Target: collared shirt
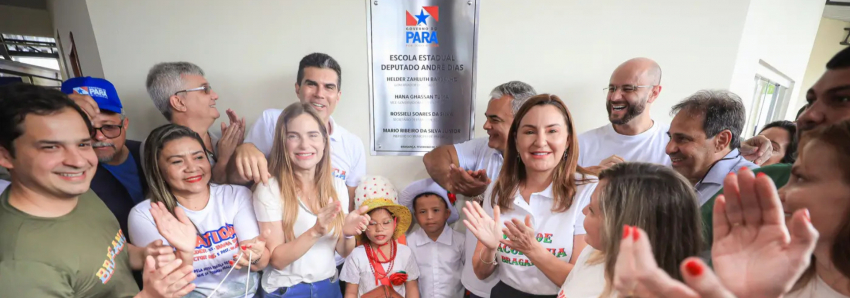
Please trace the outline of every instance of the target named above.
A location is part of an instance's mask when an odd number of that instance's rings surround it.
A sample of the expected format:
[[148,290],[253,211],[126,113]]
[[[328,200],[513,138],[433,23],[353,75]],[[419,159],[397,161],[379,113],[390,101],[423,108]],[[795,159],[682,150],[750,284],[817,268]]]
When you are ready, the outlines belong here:
[[[576,173],[575,178],[578,185],[570,207],[564,212],[552,212],[554,197],[551,184],[543,191],[531,194],[527,203],[518,190],[514,196],[511,210],[501,209],[501,226],[505,227],[503,222],[517,219],[524,222],[526,215],[530,215],[532,225],[537,236],[537,241],[560,261],[567,262],[571,260],[574,247],[574,236],[586,234],[583,223],[585,217],[581,210],[590,203],[592,193],[597,185],[597,179],[592,176],[586,176],[584,181],[580,182],[581,174]],[[536,295],[556,295],[562,285],[556,285],[523,254],[503,244],[499,244],[496,254],[498,264],[496,268],[500,280],[507,285],[521,292]],[[491,195],[493,188],[492,183],[485,192],[484,211],[488,214],[493,214]]]
[[[329,120],[331,128],[330,140],[331,154],[331,162],[334,172],[333,174],[335,178],[344,180],[347,187],[356,187],[362,177],[366,172],[366,161],[364,145],[361,139],[336,123],[331,116]],[[279,117],[283,110],[279,109],[268,109],[263,112],[261,117],[255,122],[247,136],[245,138],[244,143],[252,143],[268,158],[272,149],[276,124]]]
[[465,261],[464,254],[464,234],[458,232],[445,225],[442,232],[436,241],[431,240],[421,227],[407,236],[408,245],[412,250],[418,266],[420,274],[419,283],[420,297],[455,298],[462,297],[464,290],[461,280],[461,275]]
[[[458,166],[464,169],[475,171],[485,169],[487,174],[491,181],[496,181],[500,172],[503,162],[503,157],[501,153],[494,149],[488,146],[488,137],[473,139],[469,141],[454,145],[457,152],[459,164]],[[472,260],[477,242],[477,238],[469,230],[465,230],[465,264],[462,274],[462,283],[464,287],[472,293],[479,297],[488,298],[491,290],[499,280],[498,277],[498,272],[494,272],[491,276],[483,280],[477,278],[472,267]]]
[[759,166],[743,158],[740,154],[738,149],[734,149],[723,158],[717,161],[710,169],[703,179],[695,185],[695,189],[698,195],[700,207],[704,204],[716,194],[723,186],[723,181],[729,173],[737,172],[740,168],[745,167],[752,169],[758,168]]

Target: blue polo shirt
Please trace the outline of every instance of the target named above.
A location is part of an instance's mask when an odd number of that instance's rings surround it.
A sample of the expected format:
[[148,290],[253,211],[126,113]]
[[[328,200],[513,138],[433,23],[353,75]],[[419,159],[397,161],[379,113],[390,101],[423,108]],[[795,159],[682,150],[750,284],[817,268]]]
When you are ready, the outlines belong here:
[[747,167],[752,170],[753,169],[759,168],[759,166],[743,158],[740,154],[738,149],[734,149],[720,160],[715,163],[703,179],[694,186],[699,198],[699,205],[701,206],[714,196],[718,191],[722,189],[724,179],[729,173],[736,172],[743,167]]

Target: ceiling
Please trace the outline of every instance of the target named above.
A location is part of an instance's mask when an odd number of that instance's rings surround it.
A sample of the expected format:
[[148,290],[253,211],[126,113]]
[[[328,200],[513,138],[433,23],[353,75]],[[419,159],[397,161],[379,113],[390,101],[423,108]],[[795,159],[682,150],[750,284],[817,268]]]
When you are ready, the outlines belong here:
[[47,10],[47,0],[0,0],[0,5],[19,7],[35,9],[43,10]]
[[850,22],[850,0],[830,0],[826,3],[823,14],[823,18],[827,18],[841,20],[846,22]]

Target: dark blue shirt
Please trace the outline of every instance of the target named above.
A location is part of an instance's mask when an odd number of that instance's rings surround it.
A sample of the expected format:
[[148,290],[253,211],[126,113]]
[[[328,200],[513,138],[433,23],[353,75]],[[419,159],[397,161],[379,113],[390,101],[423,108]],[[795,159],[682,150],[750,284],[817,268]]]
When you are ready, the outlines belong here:
[[144,200],[143,191],[136,162],[132,154],[128,154],[128,157],[122,164],[115,166],[103,163],[101,165],[111,173],[126,189],[130,195],[135,204]]

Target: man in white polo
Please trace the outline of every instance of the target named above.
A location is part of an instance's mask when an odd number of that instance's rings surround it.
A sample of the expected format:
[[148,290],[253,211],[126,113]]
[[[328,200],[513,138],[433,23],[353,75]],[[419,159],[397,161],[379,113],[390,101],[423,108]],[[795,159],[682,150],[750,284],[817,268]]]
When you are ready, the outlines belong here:
[[[503,153],[507,146],[509,130],[515,114],[526,100],[537,93],[529,84],[517,81],[512,81],[498,86],[490,94],[491,99],[485,112],[486,120],[483,127],[488,134],[489,138],[478,138],[463,143],[441,146],[426,154],[423,159],[427,171],[432,179],[449,191],[467,196],[472,198],[480,203],[482,194],[490,183],[498,178],[503,162]],[[496,273],[484,280],[478,279],[472,269],[472,258],[478,239],[467,229],[465,237],[465,263],[461,278],[463,286],[469,291],[472,297],[489,297],[491,288],[499,281]]]

